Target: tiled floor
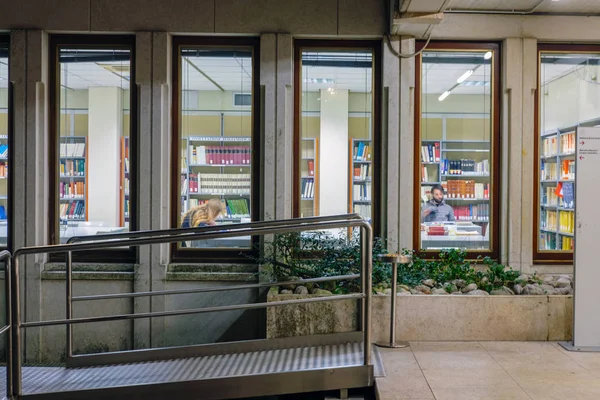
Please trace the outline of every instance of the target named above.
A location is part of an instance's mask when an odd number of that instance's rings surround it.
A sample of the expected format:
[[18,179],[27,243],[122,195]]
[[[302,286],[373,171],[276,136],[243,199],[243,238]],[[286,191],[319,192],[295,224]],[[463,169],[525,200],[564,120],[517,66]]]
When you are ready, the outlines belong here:
[[554,399],[567,400],[600,400],[600,353],[574,353],[564,350],[557,343],[541,342],[413,342],[408,349],[379,349],[383,357],[386,377],[376,379],[377,399],[382,400],[406,399],[411,400],[501,400],[550,400]]

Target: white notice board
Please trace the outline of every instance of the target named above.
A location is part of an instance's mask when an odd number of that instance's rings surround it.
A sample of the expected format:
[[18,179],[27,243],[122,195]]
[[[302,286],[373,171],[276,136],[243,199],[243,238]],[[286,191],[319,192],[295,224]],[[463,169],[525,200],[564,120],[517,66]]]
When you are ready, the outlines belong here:
[[599,210],[600,192],[600,127],[581,127],[577,129],[575,175],[575,206],[574,281],[575,286],[574,295],[574,319],[573,346],[581,348],[600,348],[600,291],[598,290],[600,282],[600,214]]

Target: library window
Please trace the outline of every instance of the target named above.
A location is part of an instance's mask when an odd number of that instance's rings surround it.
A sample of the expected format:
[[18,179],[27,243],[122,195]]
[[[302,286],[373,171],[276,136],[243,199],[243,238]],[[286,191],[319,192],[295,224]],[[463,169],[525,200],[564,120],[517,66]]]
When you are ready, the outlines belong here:
[[8,141],[9,119],[9,96],[8,57],[9,50],[8,47],[8,41],[3,41],[9,37],[0,37],[0,248],[4,248],[8,247],[8,228],[7,224],[8,212],[8,160]]
[[378,43],[338,43],[297,40],[296,45],[296,149],[294,204],[295,217],[305,217],[357,213],[370,222],[375,222],[378,167],[378,119],[375,113],[379,75],[374,73],[378,66]]
[[494,217],[498,209],[497,197],[498,191],[496,182],[499,120],[496,96],[498,92],[498,49],[497,45],[440,43],[429,45],[419,58],[417,73],[418,94],[416,120],[417,145],[415,151],[417,197],[415,203],[415,216],[419,223],[415,224],[415,248],[425,251],[437,251],[441,249],[456,248],[475,254],[493,255],[497,248],[498,219]]
[[537,200],[535,204],[535,230],[536,234],[534,238],[535,260],[544,262],[561,261],[571,262],[574,244],[575,195],[575,141],[577,127],[600,126],[600,107],[597,77],[600,72],[600,47],[539,45],[539,63],[537,108],[536,161]]
[[53,243],[65,243],[71,237],[128,231],[132,226],[132,214],[131,209],[133,196],[131,151],[132,145],[131,125],[134,119],[131,114],[133,71],[132,65],[133,40],[123,39],[124,43],[106,44],[77,43],[78,38],[53,37],[51,71],[54,81],[51,96],[55,102],[52,125],[54,129],[53,142],[54,149],[51,153],[51,169],[55,170],[53,209],[57,218],[50,232]]
[[[174,143],[178,143],[173,156],[178,161],[176,169],[173,173],[174,190],[173,197],[173,227],[191,227],[250,222],[257,219],[256,187],[259,169],[256,149],[258,145],[255,113],[257,97],[255,86],[257,81],[256,54],[258,42],[253,39],[211,39],[175,38],[177,59],[174,87],[178,87],[178,93],[174,93],[175,112]],[[219,258],[239,253],[240,249],[251,249],[252,239],[248,236],[234,238],[194,240],[177,244],[177,256],[184,256],[194,250],[212,251]]]

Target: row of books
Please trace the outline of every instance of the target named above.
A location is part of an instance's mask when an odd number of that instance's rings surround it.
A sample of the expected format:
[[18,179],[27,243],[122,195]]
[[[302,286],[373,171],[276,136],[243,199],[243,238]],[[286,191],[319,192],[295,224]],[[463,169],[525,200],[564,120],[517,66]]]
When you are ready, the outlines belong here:
[[556,136],[555,136],[542,140],[541,152],[544,157],[557,155],[558,151],[558,142]]
[[251,148],[248,146],[197,146],[189,145],[189,160],[191,164],[196,165],[249,165],[251,162]]
[[558,249],[557,248],[557,235],[552,233],[544,232],[540,232],[540,242],[539,244],[540,250],[560,250]]
[[78,198],[85,198],[85,182],[60,182],[59,189],[59,196],[61,199]]
[[353,212],[360,215],[363,218],[370,221],[371,219],[371,205],[361,204],[355,204],[353,207]]
[[371,186],[371,182],[367,182],[363,183],[353,183],[353,201],[371,201],[371,195],[372,191]]
[[361,164],[363,165],[356,166],[354,167],[353,172],[353,176],[354,180],[365,180],[370,178],[371,165],[369,164]]
[[0,144],[0,159],[7,159],[8,157],[8,145],[6,144]]
[[541,171],[540,175],[542,180],[556,180],[560,179],[571,180],[575,179],[575,160],[563,160],[560,164],[556,162],[546,162],[545,160],[541,160]]
[[563,250],[570,251],[574,250],[574,238],[572,237],[564,236],[560,236],[559,238],[559,242],[560,250]]
[[65,220],[85,220],[85,201],[74,201],[67,203],[62,203],[60,206],[60,219]]
[[221,194],[249,194],[251,187],[251,178],[250,174],[204,174],[190,173],[188,178],[182,175],[182,196],[190,193]]
[[8,176],[8,162],[0,162],[0,177],[5,178]]
[[575,152],[575,148],[576,142],[575,132],[569,132],[571,133],[561,134],[559,141],[556,136],[553,136],[542,140],[542,147],[541,152],[543,157],[554,156],[560,154],[571,154]]
[[124,217],[127,222],[130,214],[130,202],[129,200],[125,200],[124,203]]
[[359,141],[355,142],[353,151],[354,157],[354,161],[371,161],[371,146],[367,143],[371,142]]
[[446,193],[447,198],[483,199],[488,199],[490,192],[488,183],[477,183],[472,180],[449,180],[441,183]]
[[123,182],[123,186],[122,189],[124,190],[124,194],[125,196],[129,196],[130,192],[130,180],[126,177]]
[[574,234],[575,217],[575,213],[572,211],[565,211],[561,210],[559,213],[559,232]]
[[468,159],[452,160],[444,159],[441,164],[441,170],[442,174],[447,175],[457,175],[470,174],[489,175],[490,171],[489,164],[489,160],[485,159],[481,161],[477,161],[472,159]]
[[307,160],[307,172],[309,176],[314,176],[315,174],[315,165],[314,160]]
[[421,145],[421,162],[432,163],[440,161],[440,142],[436,142],[433,144]]
[[73,157],[85,157],[85,149],[86,143],[60,143],[60,157],[66,158]]
[[60,177],[66,177],[85,176],[85,159],[77,159],[75,160],[60,160]]
[[570,153],[574,153],[575,151],[575,147],[576,141],[575,132],[569,132],[571,133],[561,134],[560,137],[560,152],[561,154]]
[[489,216],[490,208],[489,204],[477,204],[475,205],[453,206],[454,213],[456,220],[463,221],[489,221]]
[[555,231],[557,230],[558,222],[558,215],[556,211],[542,210],[540,214],[540,228]]
[[315,187],[314,189],[315,183],[313,178],[302,178],[301,181],[301,192],[300,190],[301,199],[308,200],[313,199],[315,194]]

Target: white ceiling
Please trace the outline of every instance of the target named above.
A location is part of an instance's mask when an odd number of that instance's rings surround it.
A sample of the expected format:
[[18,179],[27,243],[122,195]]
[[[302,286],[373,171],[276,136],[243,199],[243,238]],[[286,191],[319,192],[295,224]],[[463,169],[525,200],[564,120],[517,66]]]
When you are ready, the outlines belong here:
[[[491,10],[514,11],[528,11],[534,8],[541,0],[451,0],[447,6],[448,10],[456,9],[471,10]],[[551,12],[595,13],[600,12],[600,1],[596,0],[563,0],[557,1],[545,0],[536,8],[536,12]],[[403,0],[402,5],[401,12],[438,12],[444,4],[445,0]]]

